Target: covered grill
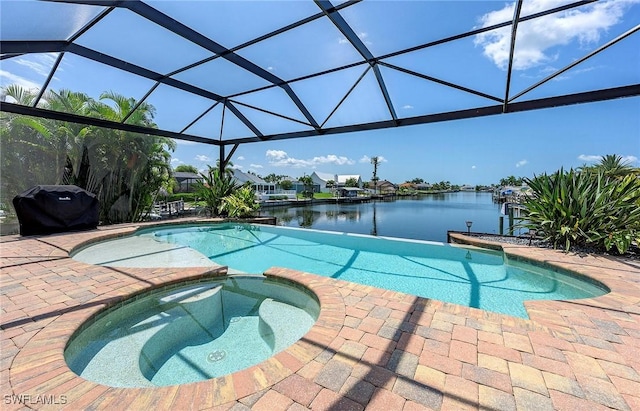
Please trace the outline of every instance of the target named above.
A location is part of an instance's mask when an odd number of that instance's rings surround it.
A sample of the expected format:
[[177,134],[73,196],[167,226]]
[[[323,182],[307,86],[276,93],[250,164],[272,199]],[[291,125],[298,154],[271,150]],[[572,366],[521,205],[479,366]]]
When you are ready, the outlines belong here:
[[75,185],[37,185],[14,197],[13,203],[20,225],[20,234],[24,236],[28,235],[47,234],[71,231],[95,229],[99,221],[99,204],[95,195]]

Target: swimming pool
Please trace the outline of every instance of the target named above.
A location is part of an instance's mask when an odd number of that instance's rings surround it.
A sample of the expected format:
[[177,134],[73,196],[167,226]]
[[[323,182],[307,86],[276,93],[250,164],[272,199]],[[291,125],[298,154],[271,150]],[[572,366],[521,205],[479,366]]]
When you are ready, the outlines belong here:
[[[431,242],[263,225],[227,224],[179,226],[141,230],[136,236],[143,241],[153,241],[196,250],[214,262],[245,273],[261,273],[273,266],[284,267],[354,282],[524,318],[528,318],[523,301],[538,299],[550,300],[590,298],[608,293],[605,286],[594,281],[589,281],[564,273],[505,258],[505,253]],[[116,246],[117,239],[109,247]]]
[[64,355],[69,368],[85,379],[113,387],[143,387],[164,386],[194,382],[230,374],[261,362],[292,345],[312,327],[319,315],[319,303],[311,292],[287,281],[254,276],[233,276],[228,278],[201,280],[175,284],[138,295],[98,314],[80,327],[69,340]]

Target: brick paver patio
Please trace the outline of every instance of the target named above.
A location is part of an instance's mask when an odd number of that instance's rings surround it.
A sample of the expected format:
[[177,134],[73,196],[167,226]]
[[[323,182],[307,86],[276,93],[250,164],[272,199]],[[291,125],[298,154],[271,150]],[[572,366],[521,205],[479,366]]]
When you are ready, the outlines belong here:
[[[154,388],[113,388],[86,381],[69,370],[63,358],[64,345],[75,329],[94,313],[136,292],[168,282],[196,277],[225,274],[224,268],[113,268],[92,266],[68,258],[68,252],[81,243],[106,236],[117,236],[132,232],[136,226],[120,226],[79,233],[34,237],[5,237],[1,239],[1,356],[2,409],[130,409],[303,410],[478,410],[640,410],[640,263],[603,257],[569,255],[556,251],[505,245],[504,250],[512,258],[525,258],[587,275],[607,285],[612,292],[599,298],[568,301],[538,301],[526,303],[531,321],[285,269],[271,268],[265,275],[287,278],[310,288],[320,298],[321,312],[317,323],[300,341],[265,362],[227,376],[192,384]],[[458,241],[471,241],[457,235]]]

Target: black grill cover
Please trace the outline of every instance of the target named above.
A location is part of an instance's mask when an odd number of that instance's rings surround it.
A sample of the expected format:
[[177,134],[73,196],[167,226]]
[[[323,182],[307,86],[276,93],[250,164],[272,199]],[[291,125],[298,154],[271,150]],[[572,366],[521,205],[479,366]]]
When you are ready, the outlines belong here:
[[47,234],[71,231],[94,229],[98,226],[99,206],[98,201],[95,195],[75,185],[38,185],[14,197],[13,204],[20,224],[20,234],[24,236],[28,235]]

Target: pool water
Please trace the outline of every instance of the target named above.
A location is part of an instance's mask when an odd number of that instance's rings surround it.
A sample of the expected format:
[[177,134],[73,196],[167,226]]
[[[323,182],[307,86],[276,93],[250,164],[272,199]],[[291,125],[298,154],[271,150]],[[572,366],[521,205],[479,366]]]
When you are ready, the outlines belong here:
[[594,281],[588,281],[563,273],[516,261],[506,259],[504,253],[416,240],[408,240],[264,225],[226,224],[179,226],[142,231],[137,236],[189,247],[198,251],[216,263],[247,273],[261,273],[272,266],[285,267],[354,282],[524,318],[528,318],[523,301],[539,299],[550,300],[587,298],[602,295],[608,292],[605,286]]
[[234,276],[227,279],[175,285],[134,298],[97,316],[91,320],[72,336],[65,350],[65,359],[72,370],[85,379],[113,387],[142,387],[163,386],[194,382],[225,375],[254,365],[285,349],[303,336],[314,325],[319,313],[319,304],[311,294],[287,282],[255,276]]

